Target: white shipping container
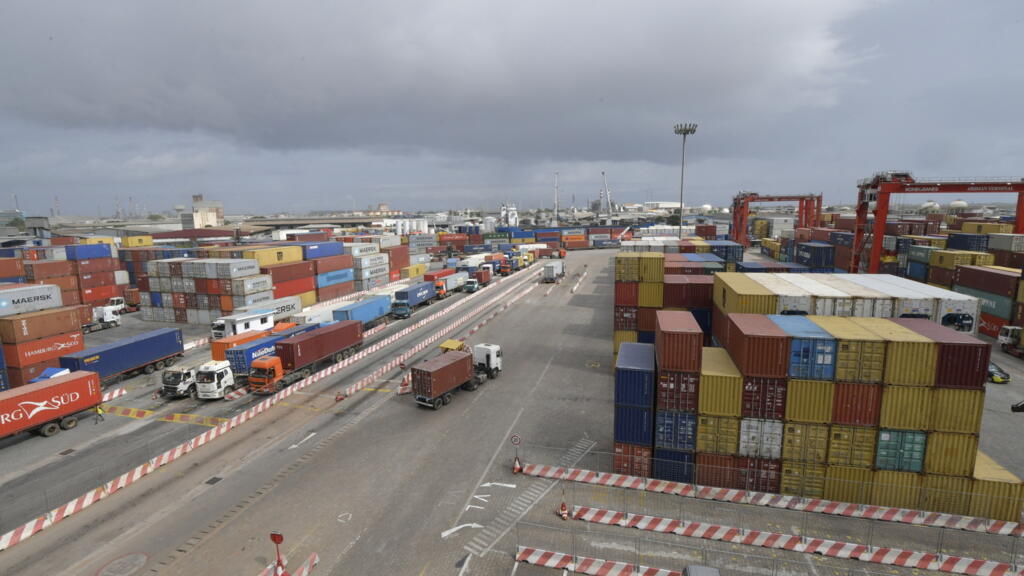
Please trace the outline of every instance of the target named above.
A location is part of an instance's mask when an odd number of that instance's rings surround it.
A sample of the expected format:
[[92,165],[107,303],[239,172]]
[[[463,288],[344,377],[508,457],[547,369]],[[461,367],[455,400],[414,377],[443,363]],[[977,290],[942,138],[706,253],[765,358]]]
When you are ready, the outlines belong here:
[[893,299],[884,293],[844,280],[842,275],[816,274],[814,280],[841,291],[853,297],[852,317],[860,317],[891,318],[893,313]]
[[381,248],[393,247],[401,245],[401,238],[397,235],[383,235],[371,237],[373,242]]
[[246,277],[233,279],[231,283],[233,295],[243,295],[271,290],[273,289],[273,285],[272,276],[265,274],[260,274]]
[[611,235],[609,234],[590,234],[588,239],[595,240],[609,240],[611,239]]
[[249,312],[258,309],[274,309],[275,312],[274,317],[275,322],[281,321],[285,320],[295,313],[302,311],[301,299],[297,296],[289,296],[235,309],[235,313]]
[[186,309],[186,322],[189,324],[198,324],[200,323],[199,319],[198,310],[196,309]]
[[297,313],[292,315],[290,321],[300,324],[316,324],[333,321],[333,308],[321,308],[319,309],[311,309]]
[[922,290],[916,286],[924,284],[914,282],[915,287],[911,289],[888,282],[879,277],[887,275],[848,274],[848,280],[857,284],[891,295],[894,300],[894,317],[915,317],[932,318],[935,311],[935,299],[925,296]]
[[781,459],[783,432],[783,422],[779,421],[759,419],[745,419],[741,419],[740,433],[739,454],[746,457],[763,458],[776,460]]
[[115,284],[118,285],[129,285],[130,281],[129,275],[127,270],[114,270]]
[[253,259],[218,259],[216,263],[216,275],[211,277],[226,279],[240,278],[255,275],[260,273],[260,269],[257,260]]
[[2,284],[0,288],[0,317],[32,312],[61,307],[63,303],[59,286],[44,284],[23,285],[17,284]]
[[429,264],[431,261],[431,255],[427,254],[418,254],[410,256],[410,264]]
[[171,284],[171,292],[185,292],[184,285],[184,278],[175,276],[170,278]]
[[[938,287],[891,275],[878,275],[880,280],[911,290],[916,290],[923,295],[934,298],[934,309],[931,319],[935,322],[943,325],[961,329],[976,336],[980,321],[980,301],[976,297],[948,290]],[[971,319],[967,323],[959,315],[966,315]]]
[[355,280],[355,288],[357,292],[368,291],[382,286],[388,283],[388,277],[385,273],[385,275]]
[[774,274],[784,280],[798,286],[811,294],[814,300],[814,315],[852,317],[853,299],[849,295],[841,291],[818,282],[812,278],[816,275],[785,273]]
[[373,268],[382,266],[387,267],[389,263],[389,255],[381,253],[382,254],[377,254],[353,257],[353,266],[357,271],[363,269]]
[[273,300],[273,290],[243,295],[233,295],[232,298],[233,305],[236,309],[269,302]]
[[357,269],[353,270],[355,280],[366,280],[374,277],[381,276],[388,277],[389,273],[388,265],[369,268]]
[[[196,307],[199,309],[209,309],[209,296],[206,294],[196,294]],[[214,296],[214,298],[217,298],[219,305],[219,296]]]
[[376,244],[370,243],[344,243],[344,253],[349,254],[356,258],[380,253],[380,249]]
[[1024,252],[1024,234],[1007,234],[997,233],[988,235],[988,248],[991,250],[997,250],[1015,252]]
[[769,290],[777,296],[777,303],[776,314],[796,313],[813,314],[814,310],[813,298],[811,294],[802,288],[768,273],[750,273],[749,277]]
[[154,308],[147,306],[140,306],[141,317],[143,321],[155,321],[154,312]]

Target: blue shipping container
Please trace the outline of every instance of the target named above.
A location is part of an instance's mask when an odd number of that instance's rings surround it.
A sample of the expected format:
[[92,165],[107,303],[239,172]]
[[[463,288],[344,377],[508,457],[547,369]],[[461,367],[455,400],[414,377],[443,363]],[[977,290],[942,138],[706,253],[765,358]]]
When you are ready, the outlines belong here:
[[98,258],[107,258],[111,257],[111,247],[107,244],[91,244],[87,245],[69,245],[65,246],[66,252],[66,256],[68,260],[82,260]]
[[650,446],[653,438],[653,409],[630,406],[614,405],[614,441]]
[[615,377],[614,400],[615,404],[646,407],[653,407],[656,390],[655,355],[654,346],[650,344],[632,343],[621,343],[615,369]]
[[348,320],[358,320],[363,322],[364,326],[373,322],[387,315],[391,309],[391,298],[385,294],[379,296],[375,296],[350,304],[335,309],[332,314],[334,319],[339,321]]
[[181,330],[176,328],[166,328],[155,330],[96,347],[90,348],[63,356],[59,360],[61,367],[74,371],[81,370],[96,372],[102,380],[134,370],[161,359],[183,353],[183,342]]
[[712,316],[711,309],[691,309],[690,312],[694,317],[701,329],[706,334],[711,334],[711,318]]
[[316,278],[316,287],[321,288],[354,281],[354,274],[352,269],[342,269],[317,275]]
[[162,297],[162,293],[156,292],[150,292],[150,299],[152,306],[157,307],[163,307]]
[[946,249],[953,250],[978,251],[983,252],[987,251],[988,240],[988,236],[984,234],[953,233],[948,236],[946,245]]
[[834,246],[825,243],[817,242],[804,242],[797,245],[795,261],[808,266],[813,269],[818,268],[834,268]]
[[303,254],[303,260],[309,260],[339,255],[343,254],[343,244],[339,242],[331,242],[309,242],[301,243]]
[[770,320],[791,337],[788,373],[790,378],[812,380],[833,380],[835,376],[835,366],[837,350],[837,343],[832,335],[804,316],[796,315],[768,315]]
[[229,349],[225,351],[225,358],[229,363],[235,375],[247,375],[250,371],[252,362],[260,357],[274,354],[275,345],[278,341],[310,331],[320,327],[318,323],[297,326],[274,334],[270,336],[251,341]]
[[655,344],[655,331],[638,331],[638,342],[646,344]]
[[401,303],[409,307],[414,307],[435,297],[436,295],[436,289],[433,282],[421,282],[410,287],[404,290],[397,290],[394,294],[396,304]]
[[655,417],[655,432],[654,443],[655,447],[676,450],[692,451],[696,450],[697,427],[697,414],[679,411],[657,411]]
[[849,232],[833,231],[835,232],[830,232],[830,244],[837,246],[852,247],[854,242],[854,234]]
[[693,452],[662,449],[655,449],[653,453],[652,468],[652,477],[663,480],[686,483],[694,483],[695,471],[695,461]]
[[927,282],[929,267],[927,263],[915,261],[909,261],[907,267],[907,277],[922,282]]

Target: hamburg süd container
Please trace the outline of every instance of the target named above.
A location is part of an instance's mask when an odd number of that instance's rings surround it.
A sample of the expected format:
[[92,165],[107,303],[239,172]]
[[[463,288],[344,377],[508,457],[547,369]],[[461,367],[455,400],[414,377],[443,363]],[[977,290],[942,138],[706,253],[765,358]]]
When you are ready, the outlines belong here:
[[812,380],[834,380],[837,347],[835,338],[822,328],[803,316],[770,315],[769,319],[790,336],[790,348],[788,374],[790,378]]
[[654,346],[649,344],[633,343],[623,343],[619,349],[615,369],[615,379],[614,400],[615,404],[653,408],[654,403],[656,383]]
[[924,319],[896,319],[894,322],[937,343],[934,386],[950,388],[966,388],[983,389],[988,378],[988,368],[991,349],[990,345],[969,335]]
[[698,406],[698,412],[703,415],[722,416],[737,418],[741,416],[743,401],[743,377],[725,350],[721,348],[704,347],[702,351]]
[[878,429],[871,427],[832,425],[830,429],[828,460],[829,466],[841,466],[868,469],[874,467]]
[[728,341],[726,348],[741,372],[748,377],[777,378],[786,378],[788,370],[790,351],[790,337],[766,316],[754,314],[728,314]]
[[701,453],[736,455],[739,449],[740,427],[740,418],[699,415],[697,425],[697,451]]
[[883,338],[857,324],[848,318],[817,316],[810,316],[809,319],[837,339],[837,343],[835,380],[841,382],[854,382],[877,383],[882,381],[885,372],[886,342]]
[[881,470],[911,472],[920,473],[924,471],[924,463],[926,451],[927,437],[925,432],[910,430],[897,430],[884,428],[879,430],[876,451],[875,468]]
[[858,324],[886,340],[886,366],[883,382],[887,384],[910,386],[934,386],[937,358],[937,346],[933,340],[904,327],[888,319],[862,318],[853,318],[853,322]]
[[667,370],[685,372],[699,372],[702,358],[702,346],[704,334],[692,313],[681,311],[667,311],[661,310],[656,312],[656,349],[657,365],[660,370]]
[[4,359],[7,366],[21,368],[49,360],[56,359],[66,354],[81,351],[84,347],[84,340],[81,330],[74,331],[38,339],[2,345]]
[[810,423],[829,423],[833,421],[833,409],[836,383],[826,380],[804,380],[790,379],[787,385],[785,417],[787,421]]
[[688,412],[661,410],[655,412],[654,447],[673,450],[694,451],[697,445],[697,431],[698,419],[696,414]]
[[782,421],[751,418],[743,418],[740,423],[739,456],[758,458],[764,458],[776,460],[782,458],[783,425]]
[[786,422],[783,429],[783,436],[782,459],[792,461],[826,464],[830,433],[829,425],[821,424]]
[[879,423],[882,397],[883,386],[875,384],[836,382],[834,386],[834,400],[833,404],[831,422],[844,425],[877,427]]
[[98,376],[94,372],[74,371],[72,373],[21,386],[0,393],[0,438],[38,428],[47,423],[60,420],[98,405],[102,400],[102,392]]

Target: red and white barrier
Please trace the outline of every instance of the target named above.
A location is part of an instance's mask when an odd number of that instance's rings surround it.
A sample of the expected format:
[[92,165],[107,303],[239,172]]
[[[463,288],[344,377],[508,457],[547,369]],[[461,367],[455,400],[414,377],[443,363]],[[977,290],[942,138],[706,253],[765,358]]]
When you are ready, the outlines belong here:
[[122,388],[117,388],[119,389],[109,390],[103,393],[102,397],[101,402],[105,403],[116,398],[126,395],[126,390]]
[[183,345],[183,349],[186,351],[202,346],[210,342],[210,338],[202,338],[195,340],[187,342]]
[[752,530],[744,530],[729,526],[618,512],[595,508],[576,506],[573,511],[573,518],[587,522],[636,528],[642,530],[772,549],[776,549],[888,565],[974,576],[1020,576],[1023,572],[1006,563],[884,547],[876,547],[846,542],[814,538],[807,538],[789,534]]
[[[297,570],[290,573],[293,576],[309,576],[313,568],[319,564],[319,556],[314,552]],[[276,566],[276,561],[275,563],[267,566],[260,574],[260,576],[278,576],[279,572],[275,572]],[[282,555],[282,563],[287,565],[287,559]]]
[[531,464],[525,464],[523,474],[552,479],[557,479],[612,487],[633,489],[694,498],[848,517],[960,530],[999,535],[1023,536],[1024,528],[1019,523],[999,520],[898,508],[850,503],[769,493],[697,485],[580,469]]
[[566,570],[576,573],[601,576],[682,576],[681,572],[677,571],[640,566],[625,562],[610,561],[555,552],[534,548],[519,546],[515,561],[543,567]]

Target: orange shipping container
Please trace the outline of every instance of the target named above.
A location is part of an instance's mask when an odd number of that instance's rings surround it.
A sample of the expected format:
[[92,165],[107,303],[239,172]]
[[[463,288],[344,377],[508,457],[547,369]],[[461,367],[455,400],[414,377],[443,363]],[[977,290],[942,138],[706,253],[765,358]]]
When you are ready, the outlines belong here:
[[26,366],[57,358],[72,352],[76,352],[84,349],[84,341],[82,331],[76,331],[31,341],[14,344],[3,344],[4,357],[8,366],[19,367]]
[[231,336],[211,342],[211,354],[212,360],[221,361],[226,360],[226,350],[240,345],[269,335],[270,331],[255,331]]
[[60,287],[61,291],[71,291],[79,289],[79,284],[78,277],[74,276],[63,276],[59,277],[52,277],[41,280],[32,280],[31,282],[36,284],[53,285]]

